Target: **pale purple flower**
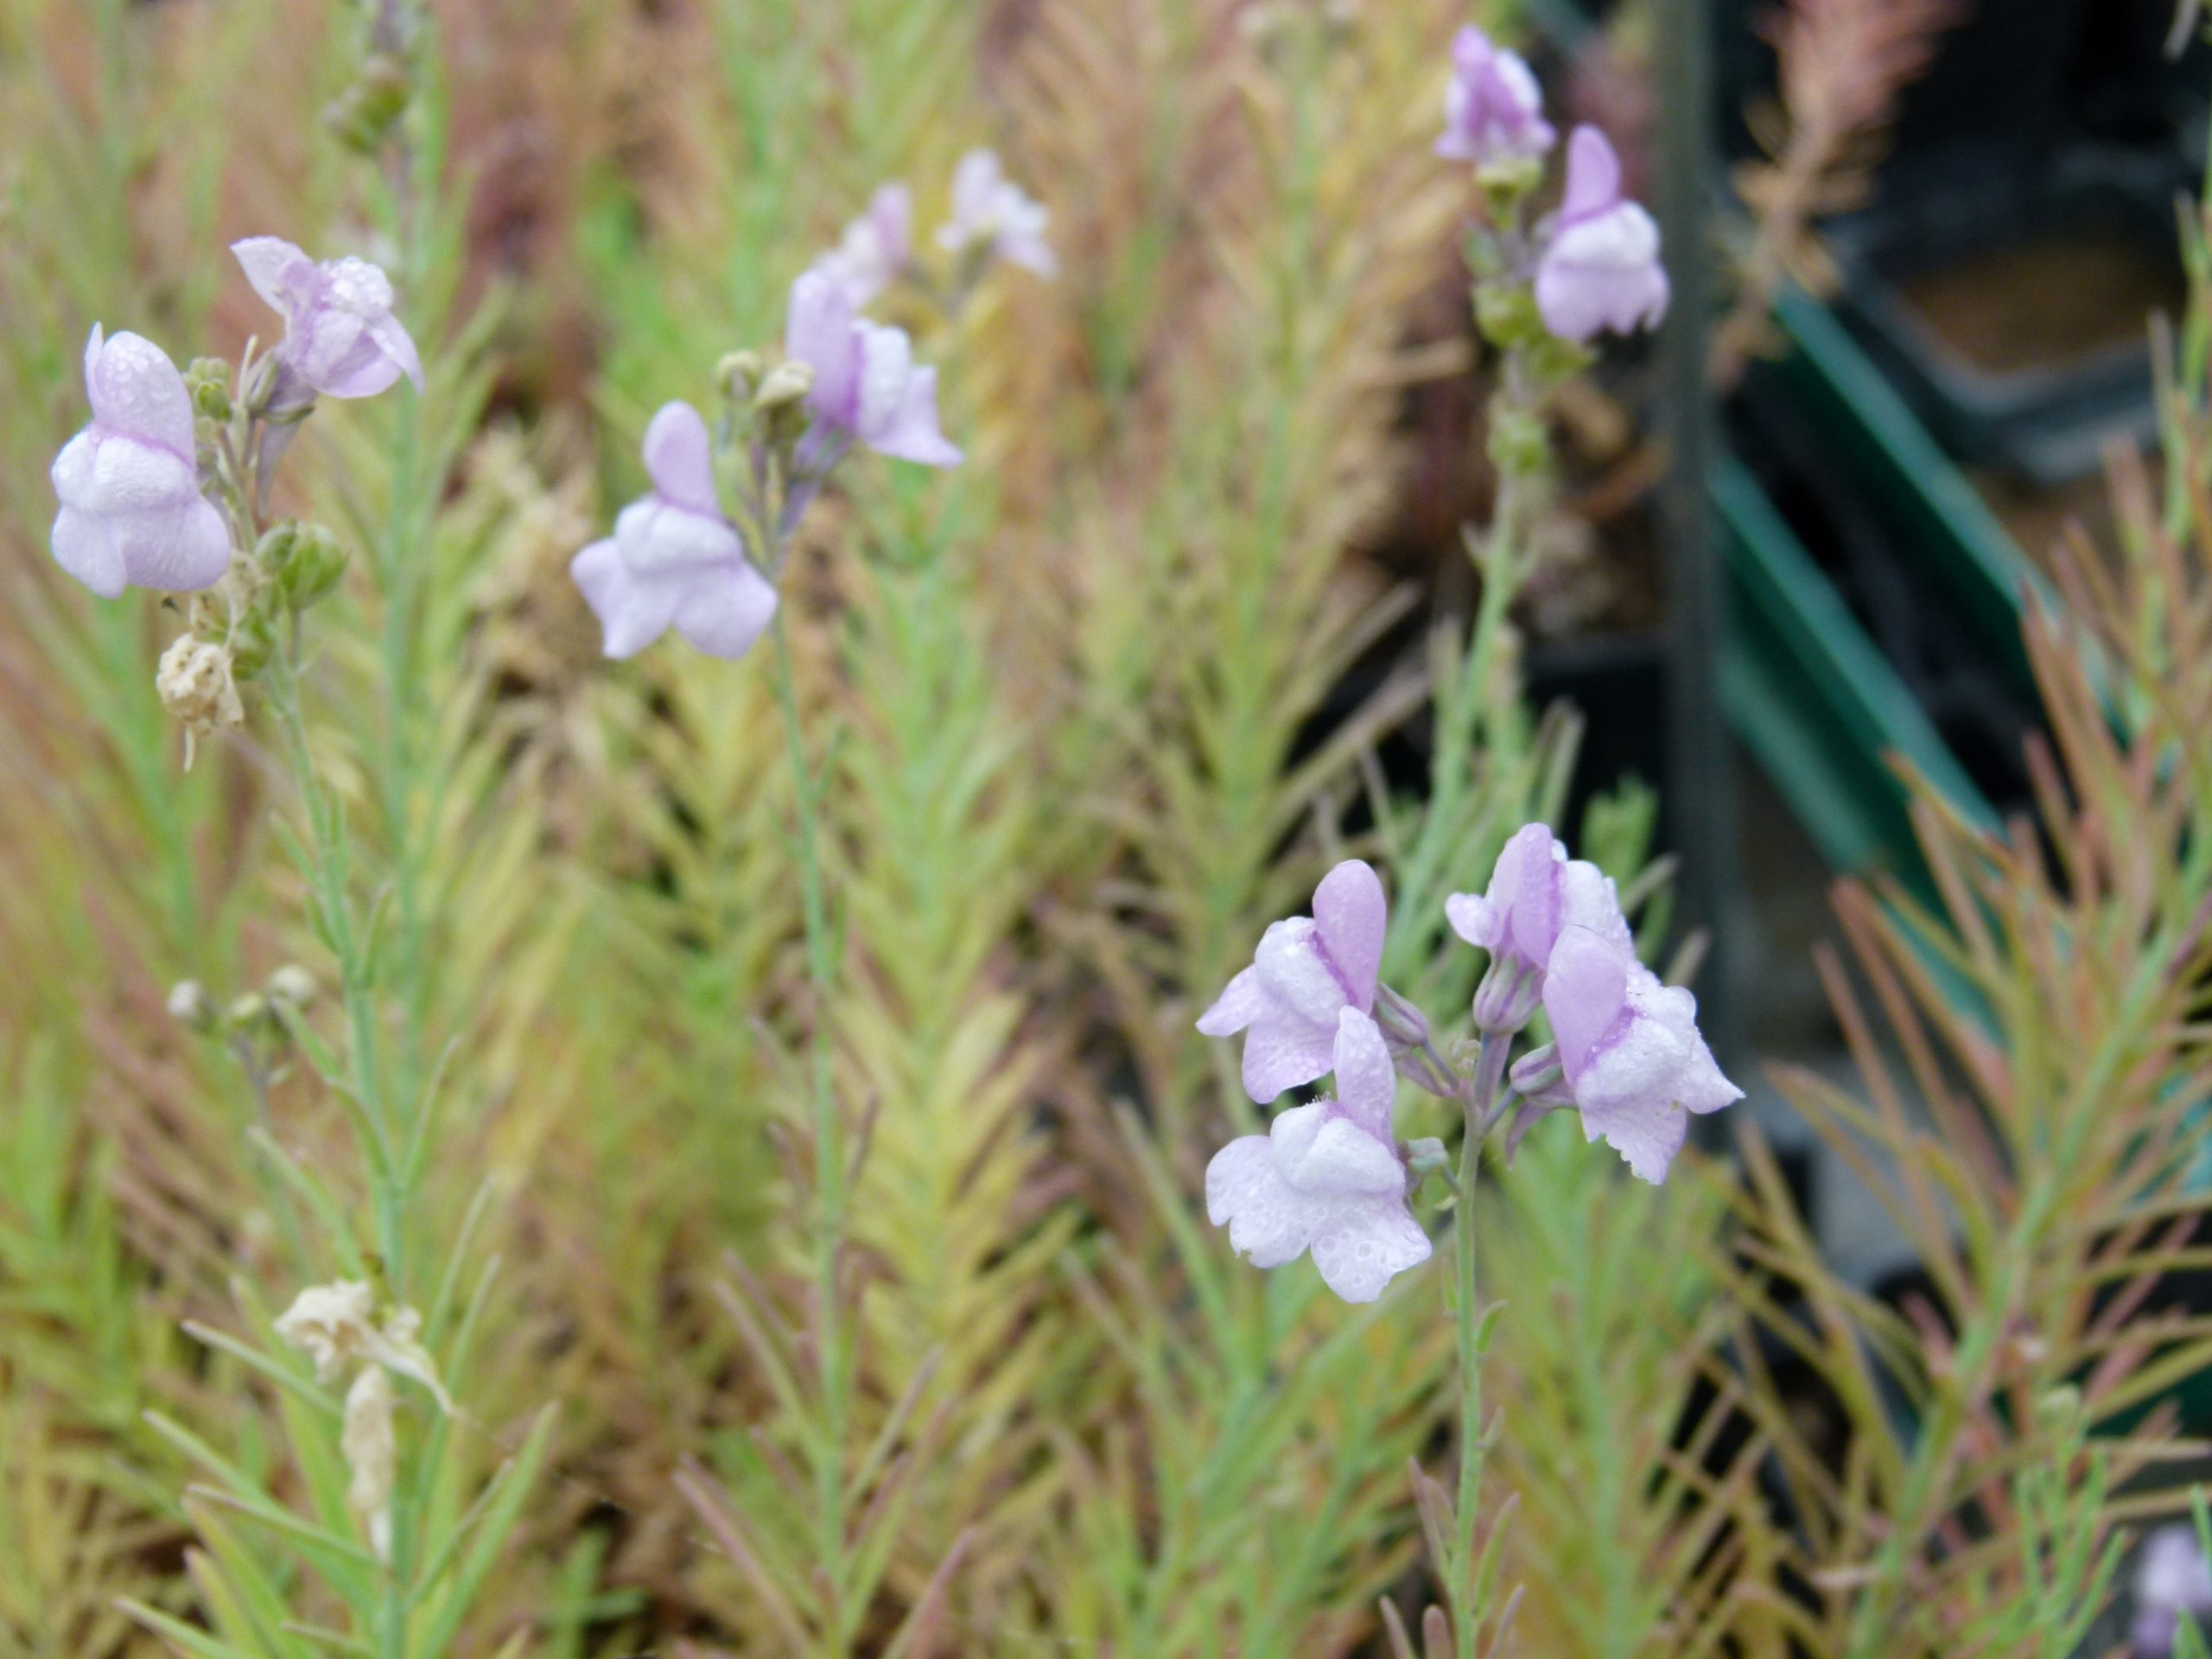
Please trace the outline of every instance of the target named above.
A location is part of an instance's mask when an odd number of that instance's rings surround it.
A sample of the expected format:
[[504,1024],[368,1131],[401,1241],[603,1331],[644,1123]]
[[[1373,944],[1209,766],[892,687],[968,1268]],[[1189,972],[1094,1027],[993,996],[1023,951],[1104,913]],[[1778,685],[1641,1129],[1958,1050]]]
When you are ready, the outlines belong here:
[[710,656],[734,659],[746,654],[773,618],[779,602],[776,589],[748,561],[742,538],[721,512],[715,489],[709,430],[702,416],[687,403],[673,402],[660,409],[647,429],[642,450],[653,492],[623,509],[613,536],[584,548],[571,562],[570,573],[603,626],[605,654],[617,659],[632,656],[671,626],[691,645]]
[[318,395],[344,399],[378,395],[404,375],[420,392],[424,380],[416,346],[405,328],[392,315],[393,289],[382,269],[353,256],[318,264],[295,245],[274,237],[256,237],[233,244],[232,251],[257,294],[285,318],[286,333],[276,353],[278,363]]
[[1234,1140],[1210,1161],[1205,1179],[1209,1220],[1229,1227],[1231,1247],[1262,1268],[1285,1265],[1309,1249],[1325,1284],[1348,1303],[1372,1302],[1395,1274],[1428,1259],[1432,1245],[1408,1207],[1408,1166],[1392,1135],[1395,1070],[1382,1035],[1370,1018],[1347,1006],[1338,1014],[1332,1051],[1338,1096],[1286,1110],[1274,1119],[1269,1132]]
[[197,475],[193,409],[183,376],[160,348],[136,334],[122,333],[108,340],[96,323],[87,342],[83,363],[92,419],[59,454],[50,474],[61,507],[50,532],[52,552],[62,569],[101,598],[117,598],[127,586],[166,591],[193,591],[214,585],[228,569],[232,543],[223,517],[201,494]]
[[1588,1140],[1605,1139],[1621,1153],[1636,1175],[1656,1185],[1687,1137],[1688,1114],[1719,1110],[1743,1095],[1721,1072],[1695,1026],[1696,1001],[1688,990],[1665,986],[1620,943],[1582,926],[1564,928],[1547,964],[1542,1000],[1554,1033],[1558,1061]]
[[1578,127],[1569,139],[1564,200],[1540,259],[1535,282],[1535,296],[1547,327],[1561,339],[1586,343],[1607,328],[1622,334],[1657,325],[1669,306],[1669,283],[1660,258],[1660,234],[1656,224],[1642,207],[1621,197],[1619,159],[1604,134],[1594,127]]
[[1196,1025],[1207,1036],[1224,1037],[1247,1032],[1241,1074],[1251,1099],[1264,1104],[1291,1087],[1314,1081],[1331,1069],[1338,1038],[1339,1014],[1348,1007],[1367,1016],[1374,1008],[1388,918],[1387,901],[1377,874],[1363,861],[1345,861],[1334,868],[1315,890],[1313,917],[1297,917],[1271,924],[1258,945],[1253,963],[1237,974]]
[[862,309],[904,273],[912,259],[912,194],[904,183],[893,182],[877,188],[866,212],[847,224],[837,248],[819,257],[811,268],[842,287],[854,309]]
[[1005,176],[1001,162],[993,150],[978,149],[966,155],[956,168],[951,189],[951,219],[938,231],[938,242],[955,254],[977,245],[987,245],[995,255],[1049,279],[1057,274],[1058,261],[1044,236],[1050,212]]
[[936,369],[914,365],[910,340],[903,330],[860,318],[842,286],[817,270],[798,277],[791,293],[785,344],[790,359],[809,365],[814,377],[805,401],[829,434],[824,448],[855,440],[885,455],[940,467],[957,465],[962,453],[941,435],[936,403]]
[[1547,152],[1556,140],[1555,129],[1542,118],[1541,90],[1532,70],[1518,54],[1499,48],[1480,29],[1470,24],[1459,31],[1452,46],[1453,73],[1446,95],[1446,126],[1434,148],[1439,156],[1482,164],[1501,160],[1535,158]]
[[1541,976],[1564,927],[1584,926],[1625,947],[1630,943],[1614,882],[1590,861],[1569,859],[1565,847],[1543,823],[1527,824],[1509,840],[1497,858],[1486,894],[1453,893],[1446,901],[1446,918],[1458,937],[1530,975]]
[[2179,1619],[2186,1614],[2202,1624],[2212,1623],[2212,1567],[2201,1549],[2193,1525],[2177,1523],[2162,1528],[2149,1536],[2138,1559],[2134,1587],[2135,1616],[2131,1629],[2131,1643],[2136,1659],[2165,1659],[2174,1649]]

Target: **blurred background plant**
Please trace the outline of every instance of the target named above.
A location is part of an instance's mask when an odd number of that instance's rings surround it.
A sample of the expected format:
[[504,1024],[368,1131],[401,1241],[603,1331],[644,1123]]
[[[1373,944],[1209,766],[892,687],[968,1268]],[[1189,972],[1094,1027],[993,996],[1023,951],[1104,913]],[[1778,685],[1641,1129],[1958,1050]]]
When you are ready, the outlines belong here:
[[[1231,1057],[1190,1027],[1264,925],[1349,850],[1387,869],[1397,904],[1387,975],[1431,1006],[1466,996],[1473,953],[1444,948],[1441,896],[1482,882],[1498,844],[1532,816],[1625,883],[1649,868],[1658,814],[1649,790],[1577,782],[1578,721],[1528,707],[1523,626],[1546,597],[1484,583],[1456,533],[1490,487],[1463,422],[1446,472],[1430,401],[1487,372],[1457,308],[1465,177],[1432,158],[1452,0],[1347,5],[1242,0],[458,0],[430,9],[438,90],[410,159],[364,184],[363,34],[374,15],[337,0],[0,0],[0,1649],[124,1656],[161,1650],[128,1599],[199,1628],[225,1618],[177,1421],[286,1502],[329,1481],[270,1428],[273,1386],[194,1332],[236,1332],[298,1284],[257,1131],[302,1167],[343,1181],[346,1117],[296,1077],[263,1117],[214,1050],[168,1015],[168,988],[260,987],[280,963],[327,963],[270,819],[284,795],[252,741],[210,746],[188,774],[151,683],[172,621],[151,598],[91,606],[52,568],[46,468],[78,419],[78,346],[92,320],[232,351],[270,324],[222,251],[237,235],[389,264],[433,365],[433,396],[324,414],[288,457],[284,511],[316,511],[358,550],[310,709],[366,861],[391,874],[386,1039],[425,1089],[443,1054],[423,1236],[498,1256],[451,1435],[455,1492],[523,1450],[537,1408],[556,1401],[543,1467],[443,1651],[568,1655],[1376,1653],[1427,1599],[1408,1459],[1450,1458],[1449,1328],[1427,1279],[1348,1312],[1300,1268],[1266,1276],[1196,1222],[1208,1151],[1245,1124]],[[1910,1297],[1886,1305],[1844,1281],[1810,1242],[1796,1198],[1754,1142],[1746,1185],[1725,1163],[1636,1189],[1548,1123],[1491,1192],[1482,1231],[1493,1349],[1487,1518],[1517,1588],[1518,1651],[1588,1656],[2063,1652],[2173,1441],[2171,1414],[2143,1411],[2202,1366],[2201,1323],[2163,1312],[2159,1275],[2203,1263],[2183,1183],[2202,1088],[2204,295],[2170,405],[2164,498],[2120,479],[2134,506],[2113,562],[2072,565],[2034,658],[2057,742],[2037,762],[2044,814],[2000,835],[1922,800],[1940,905],[1891,889],[1845,899],[1846,931],[1891,1034],[1843,1000],[1863,1090],[1791,1087],[1840,1152],[1873,1168],[1929,1272]],[[959,156],[988,143],[1050,208],[1055,283],[1001,269],[953,322],[895,317],[944,366],[947,424],[973,463],[949,477],[856,470],[810,519],[785,585],[836,893],[839,996],[809,992],[772,682],[681,651],[608,673],[564,566],[634,491],[651,410],[726,352],[774,338],[789,283],[884,180],[903,179],[933,224]],[[1844,7],[1802,7],[1748,291],[1803,265],[1797,250],[1948,7],[1864,8],[1856,59],[1804,43]],[[819,1446],[807,1057],[824,1042],[847,1122],[868,1126],[847,1262],[855,1405],[842,1445]],[[1573,469],[1541,528],[1554,546],[1654,476],[1609,396],[1560,411],[1565,438],[1619,463],[1601,490]],[[854,1564],[833,1609],[813,1574],[825,1455],[849,1498],[841,1544]],[[232,1636],[244,1651],[343,1651],[305,1637]],[[1662,867],[1641,930],[1656,961],[1668,922]]]

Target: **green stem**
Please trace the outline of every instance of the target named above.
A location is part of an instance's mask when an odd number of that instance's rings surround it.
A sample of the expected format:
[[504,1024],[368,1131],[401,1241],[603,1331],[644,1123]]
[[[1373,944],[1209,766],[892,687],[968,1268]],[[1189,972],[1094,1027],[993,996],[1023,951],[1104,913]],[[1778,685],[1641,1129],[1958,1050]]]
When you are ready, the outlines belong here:
[[319,778],[302,710],[296,668],[284,652],[274,652],[264,676],[296,788],[306,810],[311,840],[310,897],[338,968],[341,998],[347,1023],[350,1078],[345,1086],[353,1097],[377,1221],[378,1249],[387,1266],[398,1256],[404,1200],[396,1179],[391,1116],[377,1041],[373,975],[367,940],[355,923],[351,891],[351,858],[341,806]]
[[842,1124],[835,1097],[828,1020],[836,969],[822,860],[819,810],[823,785],[807,762],[789,634],[780,610],[773,626],[776,651],[775,690],[783,719],[797,804],[797,845],[807,967],[813,1002],[810,1061],[810,1101],[816,1177],[815,1265],[822,1390],[823,1430],[814,1443],[818,1554],[830,1651],[847,1653],[853,1631],[846,1603],[844,1447],[848,1428],[849,1378],[840,1301],[839,1275],[846,1195]]
[[1472,1208],[1484,1141],[1500,1114],[1502,1085],[1512,1040],[1509,1033],[1486,1037],[1466,1094],[1466,1126],[1463,1141],[1453,1224],[1455,1255],[1453,1314],[1460,1378],[1460,1459],[1452,1547],[1459,1559],[1448,1565],[1457,1650],[1461,1659],[1474,1659],[1484,1609],[1477,1605],[1474,1582],[1474,1522],[1484,1461],[1480,1372],[1483,1338],[1478,1306],[1477,1253]]

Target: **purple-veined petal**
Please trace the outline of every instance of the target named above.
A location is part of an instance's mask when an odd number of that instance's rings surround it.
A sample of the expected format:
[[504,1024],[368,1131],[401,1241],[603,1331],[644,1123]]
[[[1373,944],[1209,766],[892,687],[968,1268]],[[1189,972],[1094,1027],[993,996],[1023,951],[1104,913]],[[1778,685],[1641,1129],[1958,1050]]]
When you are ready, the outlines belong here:
[[1630,957],[1587,928],[1571,928],[1563,931],[1547,963],[1543,1004],[1553,1026],[1556,1046],[1570,1082],[1580,1073],[1595,1046],[1626,1010]]
[[1319,923],[1307,917],[1294,917],[1270,924],[1255,953],[1255,962],[1262,988],[1274,1004],[1320,1030],[1324,1041],[1333,1044],[1338,1012],[1351,1000],[1344,983],[1322,948]]
[[1323,879],[1314,895],[1313,913],[1324,950],[1335,968],[1352,1003],[1364,1014],[1373,1006],[1388,924],[1388,905],[1379,877],[1365,861],[1354,860],[1339,863]]
[[1349,1006],[1340,1013],[1332,1052],[1338,1101],[1343,1112],[1385,1147],[1390,1142],[1396,1078],[1394,1064],[1381,1030],[1370,1017]]

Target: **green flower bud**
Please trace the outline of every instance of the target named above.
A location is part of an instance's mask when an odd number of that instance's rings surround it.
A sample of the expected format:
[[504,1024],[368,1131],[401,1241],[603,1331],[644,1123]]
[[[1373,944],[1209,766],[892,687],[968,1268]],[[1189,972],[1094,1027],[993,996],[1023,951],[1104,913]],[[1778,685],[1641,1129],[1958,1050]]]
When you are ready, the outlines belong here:
[[728,397],[741,404],[752,401],[764,370],[762,359],[758,351],[744,350],[725,353],[719,360],[715,372],[715,381]]
[[1482,163],[1476,175],[1489,213],[1493,222],[1502,225],[1510,223],[1521,207],[1542,181],[1543,164],[1541,157],[1513,156],[1498,157]]
[[229,387],[231,367],[225,360],[213,358],[198,358],[192,362],[185,374],[188,391],[196,414],[218,423],[226,423],[232,418],[232,408]]
[[291,610],[304,610],[334,589],[342,579],[350,556],[334,533],[320,524],[286,522],[264,533],[254,556],[282,602]]
[[358,78],[325,110],[325,120],[346,145],[367,155],[381,148],[396,123],[404,114],[411,96],[411,78],[406,60],[394,53],[376,52],[367,58]]

